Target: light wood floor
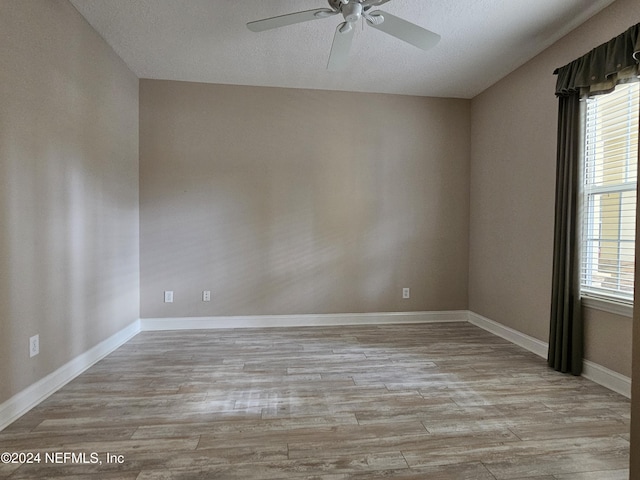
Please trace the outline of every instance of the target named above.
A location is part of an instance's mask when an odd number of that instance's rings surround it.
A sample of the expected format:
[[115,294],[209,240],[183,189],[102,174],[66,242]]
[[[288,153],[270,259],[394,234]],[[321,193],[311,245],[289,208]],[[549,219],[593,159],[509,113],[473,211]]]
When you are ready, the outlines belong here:
[[[544,360],[467,323],[447,324],[166,332],[143,332],[0,433],[0,452],[85,453],[89,462],[94,451],[103,464],[83,465],[68,463],[12,464],[0,465],[0,478],[136,479],[140,480],[211,479],[429,479],[627,480],[629,457],[629,400],[586,380],[549,371]],[[106,453],[121,455],[121,463],[106,463]]]

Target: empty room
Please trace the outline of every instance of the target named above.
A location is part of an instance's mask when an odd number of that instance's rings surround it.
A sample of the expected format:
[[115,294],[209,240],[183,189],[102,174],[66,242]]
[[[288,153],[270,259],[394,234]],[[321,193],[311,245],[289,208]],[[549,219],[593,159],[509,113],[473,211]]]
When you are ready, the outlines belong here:
[[634,0],[284,0],[231,2],[219,0],[0,0],[0,479],[117,479],[128,480],[227,479],[640,480],[640,321],[634,307],[640,90],[640,3]]

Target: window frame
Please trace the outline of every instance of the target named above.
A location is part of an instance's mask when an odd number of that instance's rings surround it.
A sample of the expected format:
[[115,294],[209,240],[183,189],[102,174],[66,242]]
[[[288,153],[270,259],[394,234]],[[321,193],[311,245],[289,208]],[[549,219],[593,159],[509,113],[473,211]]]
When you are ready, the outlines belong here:
[[[619,193],[621,204],[623,193],[632,191],[638,194],[636,177],[635,182],[623,182],[616,186],[600,185],[596,186],[588,183],[587,160],[587,151],[586,147],[587,135],[587,122],[588,110],[587,101],[584,101],[581,116],[582,121],[581,128],[580,174],[579,211],[580,224],[579,233],[579,285],[581,301],[583,306],[632,318],[634,301],[634,292],[631,293],[631,298],[624,295],[619,295],[614,291],[609,292],[603,289],[591,288],[585,284],[584,276],[595,270],[587,271],[585,257],[589,243],[586,238],[589,232],[593,231],[593,227],[596,217],[593,202],[588,203],[588,195],[600,195],[608,193]],[[636,112],[640,111],[640,82],[635,81],[636,95],[635,107]],[[616,242],[619,244],[630,241],[621,239],[622,235],[619,229]],[[640,147],[636,144],[636,162],[640,164]],[[595,242],[602,242],[602,236],[594,237]],[[634,231],[634,246],[637,239]],[[633,133],[626,135],[629,139]],[[633,208],[637,208],[637,200]],[[640,143],[640,132],[638,138]]]

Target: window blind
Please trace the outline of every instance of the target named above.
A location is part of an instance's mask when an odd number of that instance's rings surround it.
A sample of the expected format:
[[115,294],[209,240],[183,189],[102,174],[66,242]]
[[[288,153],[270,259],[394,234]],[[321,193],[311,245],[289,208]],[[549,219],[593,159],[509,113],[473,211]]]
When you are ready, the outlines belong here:
[[618,85],[613,92],[587,99],[585,129],[582,219],[581,288],[583,294],[628,302],[633,302],[635,246],[636,193],[637,178],[640,83]]

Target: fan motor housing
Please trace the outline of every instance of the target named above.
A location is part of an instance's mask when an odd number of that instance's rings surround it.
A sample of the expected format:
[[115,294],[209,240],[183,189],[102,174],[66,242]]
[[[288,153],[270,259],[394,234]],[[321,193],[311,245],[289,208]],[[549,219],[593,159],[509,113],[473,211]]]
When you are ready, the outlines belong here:
[[362,4],[364,1],[364,5],[361,5],[364,11],[368,11],[370,9],[374,7],[380,6],[390,1],[391,0],[346,0],[346,2],[342,0],[328,0],[328,3],[331,9],[337,12],[344,12],[343,7],[344,7],[350,4]]
[[328,2],[332,10],[336,11],[340,11],[342,6],[342,4],[341,0],[328,0]]
[[357,3],[349,3],[343,6],[342,11],[343,16],[346,22],[354,22],[358,21],[361,17],[363,8],[361,4],[356,2]]

